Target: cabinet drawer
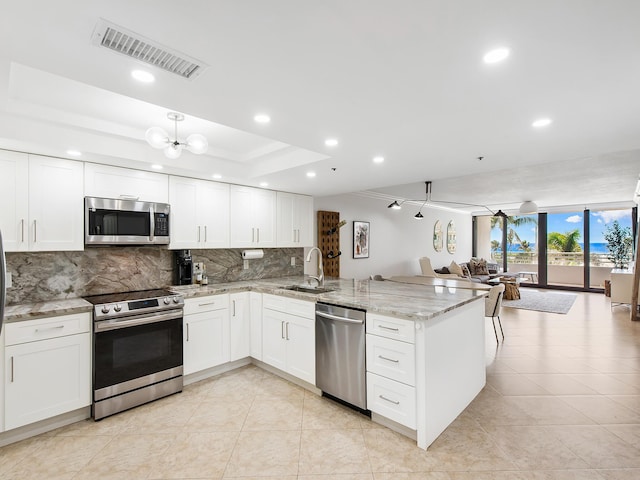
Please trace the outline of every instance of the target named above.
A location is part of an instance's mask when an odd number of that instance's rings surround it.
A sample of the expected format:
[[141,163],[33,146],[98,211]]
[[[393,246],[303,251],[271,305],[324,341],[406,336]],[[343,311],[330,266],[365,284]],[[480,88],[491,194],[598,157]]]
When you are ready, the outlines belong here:
[[395,318],[372,313],[367,313],[366,324],[367,333],[415,344],[415,330],[413,321]]
[[412,429],[416,429],[416,395],[415,388],[380,376],[373,373],[367,373],[367,406],[369,410],[398,423]]
[[282,312],[286,312],[286,303],[287,299],[286,297],[268,294],[263,294],[263,308]]
[[91,331],[91,313],[77,313],[79,314],[66,315],[5,324],[5,343],[7,346],[47,339],[66,336]]
[[366,360],[367,370],[374,373],[411,386],[415,386],[415,349],[414,345],[407,343],[367,334],[366,337]]
[[206,296],[194,298],[189,298],[185,299],[184,311],[184,315],[186,315],[229,308],[229,294],[222,294],[220,295]]
[[315,302],[308,301],[290,298],[282,296],[268,294],[264,294],[263,299],[263,308],[282,312],[309,319],[315,319]]

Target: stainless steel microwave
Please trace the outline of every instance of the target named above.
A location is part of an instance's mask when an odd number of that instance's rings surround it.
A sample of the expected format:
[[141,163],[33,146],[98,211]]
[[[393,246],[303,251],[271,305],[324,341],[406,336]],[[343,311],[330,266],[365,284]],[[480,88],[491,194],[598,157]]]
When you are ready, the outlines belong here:
[[158,245],[169,244],[169,220],[170,208],[168,204],[148,202],[133,200],[85,197],[85,245]]

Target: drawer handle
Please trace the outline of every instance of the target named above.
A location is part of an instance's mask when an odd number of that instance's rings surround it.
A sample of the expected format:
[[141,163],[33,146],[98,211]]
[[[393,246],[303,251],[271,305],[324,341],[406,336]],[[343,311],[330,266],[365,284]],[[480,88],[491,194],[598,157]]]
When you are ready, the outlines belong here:
[[379,329],[380,328],[392,331],[398,332],[399,330],[398,328],[388,327],[383,325],[379,325]]
[[197,306],[203,307],[202,306],[216,305],[215,304],[216,302],[211,302],[207,303],[202,303]]
[[382,395],[379,395],[379,399],[380,397],[381,399],[394,404],[397,405],[401,404],[400,403],[399,401],[396,401],[389,399]]
[[399,363],[399,360],[395,359],[393,359],[380,355],[378,355],[378,358],[388,361],[396,363]]
[[40,328],[36,328],[35,331],[36,332],[52,330],[60,329],[64,328],[64,325],[59,325],[57,326]]

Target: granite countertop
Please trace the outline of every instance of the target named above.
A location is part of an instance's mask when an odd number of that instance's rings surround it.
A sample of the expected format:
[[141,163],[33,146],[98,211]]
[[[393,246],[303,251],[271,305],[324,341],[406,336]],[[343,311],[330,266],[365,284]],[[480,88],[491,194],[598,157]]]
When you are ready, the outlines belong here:
[[174,291],[181,294],[186,298],[250,290],[262,293],[273,294],[311,301],[330,303],[413,320],[427,320],[484,297],[487,293],[486,289],[460,288],[432,285],[409,284],[385,281],[341,279],[326,279],[325,288],[334,289],[330,292],[317,294],[286,290],[286,286],[307,284],[308,277],[297,276],[198,286],[197,285],[169,287]]
[[[384,281],[329,279],[325,280],[325,287],[334,290],[326,293],[308,293],[286,290],[287,286],[308,284],[308,277],[296,276],[224,283],[210,284],[205,286],[193,285],[167,287],[173,292],[183,295],[185,299],[203,296],[248,291],[280,295],[310,301],[320,301],[413,320],[427,320],[484,297],[487,292],[482,290],[468,289],[434,285],[421,285]],[[28,304],[7,305],[5,309],[5,322],[13,322],[49,316],[55,316],[92,311],[92,305],[81,297]]]

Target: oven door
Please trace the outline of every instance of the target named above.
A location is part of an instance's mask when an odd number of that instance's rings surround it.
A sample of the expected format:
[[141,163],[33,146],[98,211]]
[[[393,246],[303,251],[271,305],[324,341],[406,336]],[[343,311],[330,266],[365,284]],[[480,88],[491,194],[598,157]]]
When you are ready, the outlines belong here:
[[[94,400],[96,401],[131,389],[137,380],[163,372],[182,373],[183,357],[183,325],[182,310],[137,317],[127,317],[123,319],[94,322]],[[158,381],[164,379],[159,377]]]

